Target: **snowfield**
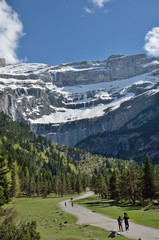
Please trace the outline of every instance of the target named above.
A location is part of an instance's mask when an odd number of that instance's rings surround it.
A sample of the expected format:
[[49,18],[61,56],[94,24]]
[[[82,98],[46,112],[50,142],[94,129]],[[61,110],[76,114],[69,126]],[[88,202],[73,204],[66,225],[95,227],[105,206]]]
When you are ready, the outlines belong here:
[[[107,114],[107,112],[113,111],[119,108],[123,102],[128,102],[127,109],[131,108],[130,100],[131,100],[143,94],[148,95],[156,94],[159,90],[158,84],[159,82],[159,75],[153,76],[151,72],[142,74],[131,78],[95,83],[91,84],[91,79],[89,84],[83,84],[72,86],[58,87],[55,80],[53,81],[52,76],[62,72],[63,73],[68,72],[107,71],[105,61],[98,61],[96,62],[87,61],[83,62],[79,62],[75,64],[62,64],[58,66],[49,66],[45,64],[27,63],[12,65],[0,68],[0,91],[3,92],[16,91],[16,107],[21,106],[24,101],[29,104],[23,113],[23,117],[32,123],[48,124],[51,123],[57,126],[61,123],[69,122],[77,120],[94,118],[103,116]],[[144,68],[159,65],[159,60],[154,60],[141,66]],[[50,110],[48,113],[45,105],[44,107],[43,93],[45,93],[45,98],[48,102],[47,106]],[[60,103],[59,106],[53,105],[55,100]],[[54,100],[50,101],[48,97],[53,96]],[[31,92],[35,91],[37,96],[35,97]],[[38,103],[33,105],[33,101],[38,101]],[[124,56],[120,56],[119,58],[124,58]],[[11,111],[15,111],[14,107]],[[12,113],[13,117],[16,113]],[[139,89],[142,91],[138,93]]]

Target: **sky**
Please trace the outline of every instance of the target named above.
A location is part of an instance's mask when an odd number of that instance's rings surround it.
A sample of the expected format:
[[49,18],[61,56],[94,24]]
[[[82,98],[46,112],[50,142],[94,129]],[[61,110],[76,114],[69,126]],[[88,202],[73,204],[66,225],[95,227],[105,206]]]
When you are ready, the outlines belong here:
[[80,61],[85,60],[106,60],[110,55],[115,54],[131,55],[136,54],[145,53],[152,56],[159,57],[159,0],[0,0],[0,58],[5,58],[8,64],[13,64],[21,62],[26,62],[43,63],[51,65],[57,65],[63,63]]

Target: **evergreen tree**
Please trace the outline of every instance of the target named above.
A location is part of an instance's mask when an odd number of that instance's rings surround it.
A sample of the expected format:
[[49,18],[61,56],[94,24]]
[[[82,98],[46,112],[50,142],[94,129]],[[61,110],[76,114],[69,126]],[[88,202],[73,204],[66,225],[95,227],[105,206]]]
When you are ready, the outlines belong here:
[[113,171],[113,172],[110,178],[110,187],[109,185],[110,195],[111,199],[113,199],[117,201],[119,201],[120,195],[119,183],[119,179],[117,175],[116,171]]
[[155,195],[155,178],[154,171],[151,160],[148,154],[146,154],[145,161],[143,167],[143,173],[142,184],[142,188],[143,198],[146,199],[150,198],[152,201],[152,199]]
[[13,197],[15,197],[16,193],[16,178],[15,165],[13,164],[11,172],[11,182],[10,195],[11,199]]
[[9,202],[9,183],[7,179],[6,175],[8,172],[8,168],[7,170],[6,165],[5,158],[1,156],[0,157],[0,205],[2,205],[8,202]]
[[65,175],[62,175],[61,179],[60,180],[60,193],[63,198],[64,193],[65,195],[66,189],[66,182]]
[[94,174],[93,175],[91,179],[90,186],[93,191],[97,194],[98,193],[98,189],[97,176],[98,175]]
[[1,203],[0,204],[3,205],[5,203],[9,202],[9,182],[8,182],[6,174],[8,173],[8,169],[6,167],[6,161],[4,157],[0,156],[0,193],[1,191],[0,195],[3,197],[0,199]]
[[108,189],[104,178],[102,174],[100,172],[97,177],[97,183],[99,196],[102,198],[106,198],[108,194]]
[[135,204],[137,199],[139,199],[140,194],[141,190],[141,183],[138,172],[134,167],[129,168],[131,169],[124,169],[121,176],[120,193],[122,199],[128,200],[133,202],[133,204]]
[[48,182],[45,178],[43,181],[42,188],[42,195],[45,199],[47,197],[48,189]]
[[158,199],[159,197],[159,168],[158,166],[155,173],[156,177],[155,175],[156,183],[156,194]]
[[70,173],[67,172],[66,179],[66,184],[67,192],[70,193],[71,191],[71,184]]
[[81,178],[79,174],[78,174],[76,182],[76,191],[78,194],[82,192],[82,187]]
[[41,190],[41,186],[40,181],[38,176],[36,176],[36,182],[35,191],[38,197],[39,195],[40,197]]
[[82,178],[82,187],[85,192],[87,186],[86,175],[83,175]]

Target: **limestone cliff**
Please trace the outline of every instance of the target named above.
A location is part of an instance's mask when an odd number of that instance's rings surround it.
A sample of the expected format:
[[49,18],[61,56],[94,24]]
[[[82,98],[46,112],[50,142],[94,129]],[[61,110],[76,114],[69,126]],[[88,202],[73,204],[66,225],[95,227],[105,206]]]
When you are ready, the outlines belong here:
[[[111,55],[108,59],[101,61],[87,61],[50,66],[43,64],[31,64],[26,63],[6,66],[2,62],[0,70],[0,110],[11,116],[13,120],[23,121],[29,124],[35,133],[44,135],[53,142],[70,146],[74,146],[82,139],[94,133],[101,131],[111,132],[119,130],[124,126],[129,123],[128,128],[129,129],[131,121],[139,116],[142,111],[146,112],[155,105],[158,98],[159,88],[159,58],[148,57],[144,54],[130,56],[118,55]],[[138,120],[133,124],[139,125]]]

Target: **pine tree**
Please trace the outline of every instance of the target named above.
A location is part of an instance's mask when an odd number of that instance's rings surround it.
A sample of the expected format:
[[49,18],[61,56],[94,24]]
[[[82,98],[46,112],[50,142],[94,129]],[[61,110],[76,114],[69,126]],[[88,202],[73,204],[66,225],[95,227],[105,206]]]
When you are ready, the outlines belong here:
[[156,190],[157,198],[159,198],[159,165],[156,170],[156,174],[155,172],[156,178]]
[[65,175],[62,175],[61,179],[60,180],[60,193],[63,198],[64,193],[65,195],[66,189],[66,182]]
[[11,172],[11,182],[10,195],[11,197],[15,197],[16,191],[16,178],[15,165],[13,164]]
[[95,174],[94,173],[91,179],[90,186],[92,190],[96,193],[98,193],[98,188],[97,179],[97,175]]
[[108,194],[108,189],[104,178],[102,174],[100,172],[97,177],[97,183],[99,196],[102,198],[106,198]]
[[76,191],[78,194],[82,192],[82,186],[81,179],[80,175],[77,176],[76,185]]
[[134,205],[135,204],[137,199],[140,199],[141,185],[140,174],[139,176],[138,170],[137,170],[133,167],[129,168],[131,169],[124,169],[121,176],[120,187],[120,194],[122,198],[122,199],[132,201]]
[[154,171],[151,160],[148,154],[147,154],[145,158],[145,161],[143,167],[143,173],[142,184],[142,188],[143,198],[146,199],[150,198],[152,201],[152,199],[155,195],[155,178]]
[[117,201],[119,201],[120,194],[119,185],[119,181],[116,171],[114,171],[111,176],[110,179],[110,186],[109,191],[110,189],[110,195],[111,199],[113,199]]
[[67,192],[70,193],[71,191],[71,186],[70,173],[67,172],[66,179],[66,184]]
[[9,196],[9,183],[7,179],[6,175],[8,172],[8,168],[7,170],[6,165],[5,158],[1,156],[0,157],[0,205],[2,205],[8,202],[9,202],[10,197]]

